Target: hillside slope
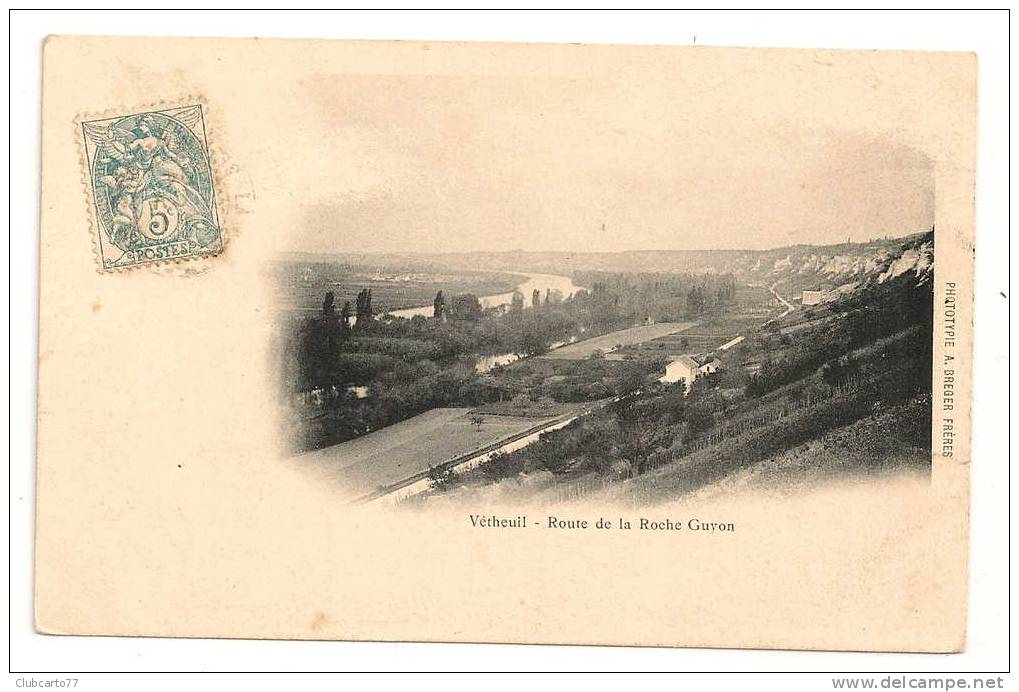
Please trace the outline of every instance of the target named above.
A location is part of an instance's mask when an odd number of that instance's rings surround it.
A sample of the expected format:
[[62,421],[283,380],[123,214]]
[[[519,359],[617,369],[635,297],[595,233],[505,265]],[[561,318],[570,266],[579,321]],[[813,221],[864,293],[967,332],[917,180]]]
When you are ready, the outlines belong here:
[[[713,354],[723,364],[716,372],[697,378],[688,393],[682,384],[648,385],[610,406],[543,437],[542,443],[500,457],[497,464],[482,468],[455,491],[468,494],[496,484],[502,496],[542,496],[552,502],[582,499],[645,506],[697,493],[739,492],[752,488],[801,488],[812,483],[874,477],[896,472],[928,473],[930,468],[933,287],[933,233],[908,238],[872,262],[838,274],[839,279],[851,278],[852,287],[832,295],[824,304],[796,309],[749,332],[741,343]],[[780,272],[787,276],[795,265],[783,265]]]

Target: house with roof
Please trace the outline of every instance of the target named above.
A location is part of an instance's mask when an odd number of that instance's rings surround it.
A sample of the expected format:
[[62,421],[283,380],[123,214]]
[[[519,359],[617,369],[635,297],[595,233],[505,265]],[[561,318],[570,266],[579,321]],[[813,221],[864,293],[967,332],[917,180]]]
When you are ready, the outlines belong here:
[[694,381],[699,377],[716,372],[721,366],[721,361],[710,355],[681,355],[666,365],[666,374],[659,378],[659,382],[666,383],[672,383],[683,382],[688,393]]

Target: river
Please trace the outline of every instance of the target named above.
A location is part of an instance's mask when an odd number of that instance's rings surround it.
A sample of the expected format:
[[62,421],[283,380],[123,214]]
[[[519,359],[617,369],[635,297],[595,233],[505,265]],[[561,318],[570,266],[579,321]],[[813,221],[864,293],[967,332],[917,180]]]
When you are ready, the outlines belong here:
[[[483,374],[488,372],[495,368],[510,364],[519,360],[525,356],[515,353],[504,353],[495,355],[481,356],[476,365],[476,372]],[[574,335],[567,339],[554,342],[548,346],[548,350],[552,351],[567,345],[578,342],[578,336]],[[585,329],[581,328],[581,333]]]
[[[544,301],[546,290],[559,291],[564,300],[583,288],[575,285],[570,277],[556,275],[538,274],[526,274],[514,272],[527,280],[519,284],[514,291],[486,296],[479,298],[482,307],[489,308],[510,304],[515,291],[519,291],[524,297],[525,305],[530,307],[533,291],[538,289]],[[429,304],[421,307],[407,308],[391,311],[391,315],[408,319],[418,315],[426,317],[433,317],[433,306]]]

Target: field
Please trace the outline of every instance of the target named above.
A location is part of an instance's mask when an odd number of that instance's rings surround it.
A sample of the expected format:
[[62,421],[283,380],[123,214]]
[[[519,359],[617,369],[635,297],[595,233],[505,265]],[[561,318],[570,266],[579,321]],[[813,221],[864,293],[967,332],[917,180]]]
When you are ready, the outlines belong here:
[[615,359],[623,359],[639,355],[659,355],[672,357],[685,354],[703,353],[715,350],[735,337],[745,334],[760,326],[764,319],[759,317],[727,317],[710,319],[702,323],[695,324],[684,330],[664,335],[652,340],[620,349],[609,356]]
[[588,402],[561,403],[548,399],[533,401],[525,396],[514,399],[486,404],[474,409],[474,413],[484,416],[486,422],[499,420],[488,416],[510,417],[532,419],[546,419],[586,410],[592,405]]
[[353,304],[358,292],[365,288],[372,289],[373,305],[376,314],[398,309],[431,304],[437,292],[441,290],[448,296],[469,292],[479,297],[512,291],[521,279],[520,275],[503,272],[489,272],[401,266],[383,266],[372,268],[323,262],[301,261],[278,262],[273,268],[275,283],[275,307],[282,312],[311,315],[320,310],[325,292],[334,291],[338,307],[348,300]]
[[733,302],[733,307],[748,315],[752,313],[756,316],[764,316],[763,320],[778,304],[766,286],[748,285],[740,283],[737,287]]
[[674,322],[640,326],[613,332],[561,347],[541,357],[551,359],[580,360],[587,358],[595,352],[607,352],[615,349],[619,346],[626,346],[646,342],[693,327],[697,323],[691,322]]
[[470,421],[469,408],[437,408],[353,440],[297,456],[294,461],[301,467],[321,480],[336,484],[349,499],[361,497],[379,488],[403,480],[448,460],[509,437],[546,422],[540,419],[503,416],[485,416],[480,429]]

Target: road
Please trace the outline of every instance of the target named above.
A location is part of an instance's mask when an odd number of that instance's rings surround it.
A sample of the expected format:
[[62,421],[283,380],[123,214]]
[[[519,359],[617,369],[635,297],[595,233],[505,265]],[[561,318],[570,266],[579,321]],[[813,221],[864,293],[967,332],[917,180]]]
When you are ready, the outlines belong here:
[[478,454],[493,446],[499,447],[519,437],[556,423],[560,417],[540,419],[488,415],[480,427],[472,422],[469,408],[436,408],[355,439],[294,457],[294,463],[311,475],[335,484],[341,494],[352,500],[372,494],[383,488],[401,487],[411,480],[426,476],[430,467],[443,465]]
[[796,309],[794,305],[790,303],[775,290],[777,283],[770,286],[769,289],[773,296],[785,306],[786,310],[782,314],[770,321],[773,321],[784,317]]

